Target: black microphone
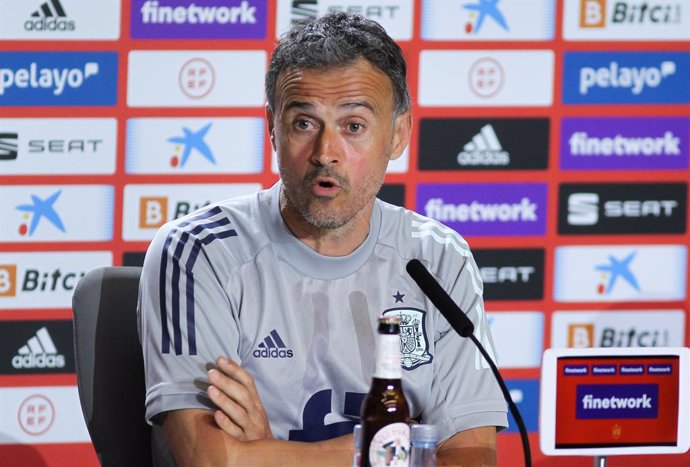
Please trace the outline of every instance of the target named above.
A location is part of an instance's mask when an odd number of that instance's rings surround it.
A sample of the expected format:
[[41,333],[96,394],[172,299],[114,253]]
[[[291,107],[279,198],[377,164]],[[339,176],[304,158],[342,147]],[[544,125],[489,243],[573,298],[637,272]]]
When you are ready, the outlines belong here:
[[522,418],[495,364],[483,346],[473,334],[474,326],[472,322],[445,291],[421,262],[416,259],[411,259],[406,266],[407,272],[417,284],[425,295],[434,305],[461,337],[467,337],[473,341],[491,368],[494,375],[497,380],[520,431],[526,467],[531,467],[531,453],[527,431]]
[[473,323],[444,290],[431,274],[419,260],[413,259],[408,262],[406,266],[406,270],[422,291],[436,307],[460,336],[465,337],[473,336],[474,328]]

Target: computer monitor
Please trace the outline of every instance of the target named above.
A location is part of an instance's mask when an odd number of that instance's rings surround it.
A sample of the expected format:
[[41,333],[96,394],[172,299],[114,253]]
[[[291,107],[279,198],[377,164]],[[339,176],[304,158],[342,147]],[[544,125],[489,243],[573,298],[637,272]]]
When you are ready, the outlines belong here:
[[685,453],[690,447],[690,348],[605,348],[549,349],[544,352],[541,372],[540,431],[540,445],[542,452],[548,455],[581,455],[600,456],[632,454],[660,454]]

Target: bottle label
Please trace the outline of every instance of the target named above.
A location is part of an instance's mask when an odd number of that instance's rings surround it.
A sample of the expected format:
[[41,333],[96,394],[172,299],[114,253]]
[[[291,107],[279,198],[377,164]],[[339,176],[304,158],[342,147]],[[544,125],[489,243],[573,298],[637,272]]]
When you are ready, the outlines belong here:
[[374,436],[369,447],[369,462],[372,467],[387,467],[391,466],[402,467],[409,467],[410,441],[410,429],[408,424],[404,423],[394,423],[385,426],[378,431]]
[[377,350],[374,377],[384,379],[400,379],[402,374],[400,354],[400,337],[397,335],[382,335],[378,335],[379,339]]

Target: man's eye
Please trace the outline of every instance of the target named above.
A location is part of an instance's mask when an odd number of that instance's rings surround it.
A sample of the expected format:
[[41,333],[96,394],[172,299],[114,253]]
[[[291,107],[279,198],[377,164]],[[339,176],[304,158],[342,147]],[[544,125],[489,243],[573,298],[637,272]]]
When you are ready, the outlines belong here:
[[309,121],[305,120],[299,120],[295,122],[295,127],[299,129],[304,130],[309,129],[310,125]]
[[353,133],[355,133],[359,132],[364,128],[363,124],[359,123],[349,123],[347,126],[349,131]]

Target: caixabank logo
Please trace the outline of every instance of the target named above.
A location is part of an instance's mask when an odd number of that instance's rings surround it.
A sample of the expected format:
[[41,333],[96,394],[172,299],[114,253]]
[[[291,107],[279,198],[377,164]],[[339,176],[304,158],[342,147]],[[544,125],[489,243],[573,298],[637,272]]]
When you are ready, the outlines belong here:
[[33,374],[56,373],[74,373],[73,337],[72,320],[43,320],[41,321],[0,321],[0,374]]
[[595,118],[587,117],[577,118],[565,117],[561,123],[560,156],[560,168],[566,170],[647,170],[684,169],[688,168],[690,129],[690,117],[651,117]]
[[117,76],[118,60],[116,52],[0,52],[0,106],[114,106],[117,101]]
[[681,104],[690,102],[690,52],[578,52],[565,52],[564,63],[563,101],[567,104],[651,104],[658,103]]
[[540,183],[473,184],[419,184],[417,188],[416,211],[451,227],[462,235],[501,236],[543,235],[545,230],[547,189],[546,184]]
[[131,37],[139,39],[255,39],[263,39],[266,35],[267,0],[207,0],[203,2],[190,2],[186,0],[132,0],[131,5]]
[[474,249],[473,254],[483,280],[484,286],[483,296],[485,300],[542,300],[544,291],[544,261],[545,255],[543,249],[527,249]]
[[510,118],[480,119],[457,119],[423,118],[420,123],[419,156],[419,170],[517,170],[546,169],[548,164],[549,126],[549,118],[537,118],[515,119]]
[[562,234],[641,234],[686,233],[687,201],[687,183],[599,183],[597,184],[561,184],[559,188],[559,205],[558,232]]

